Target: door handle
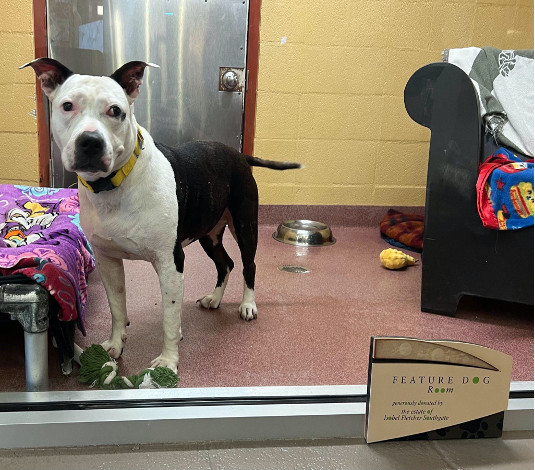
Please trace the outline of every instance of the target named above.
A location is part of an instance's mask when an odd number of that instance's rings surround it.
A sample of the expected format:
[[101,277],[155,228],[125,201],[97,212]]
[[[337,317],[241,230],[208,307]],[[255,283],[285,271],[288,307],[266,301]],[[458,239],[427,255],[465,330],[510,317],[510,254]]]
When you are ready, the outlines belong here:
[[222,83],[225,88],[230,91],[234,90],[237,87],[238,83],[238,78],[237,74],[233,71],[226,71],[222,77]]
[[242,68],[220,67],[219,72],[219,91],[232,92],[242,92],[244,84],[244,69]]

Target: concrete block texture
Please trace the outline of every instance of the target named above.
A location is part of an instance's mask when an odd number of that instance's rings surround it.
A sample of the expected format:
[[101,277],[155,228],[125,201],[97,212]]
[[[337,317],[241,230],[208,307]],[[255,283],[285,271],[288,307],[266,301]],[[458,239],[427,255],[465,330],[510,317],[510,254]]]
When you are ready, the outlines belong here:
[[533,49],[533,2],[528,0],[349,0],[308,2],[304,0],[273,0],[262,2],[260,62],[255,144],[255,154],[264,158],[302,161],[306,169],[284,173],[255,170],[262,203],[287,204],[424,205],[428,153],[429,131],[415,123],[408,117],[403,104],[403,90],[412,73],[425,64],[441,60],[441,51],[446,48],[491,46],[503,49]]

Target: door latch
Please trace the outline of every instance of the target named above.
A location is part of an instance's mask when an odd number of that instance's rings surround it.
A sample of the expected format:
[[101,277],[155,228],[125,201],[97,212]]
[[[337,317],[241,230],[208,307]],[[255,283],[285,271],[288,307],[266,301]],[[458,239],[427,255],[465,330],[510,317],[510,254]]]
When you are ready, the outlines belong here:
[[220,67],[219,72],[219,91],[232,92],[242,92],[243,90],[245,78],[244,69],[242,68]]

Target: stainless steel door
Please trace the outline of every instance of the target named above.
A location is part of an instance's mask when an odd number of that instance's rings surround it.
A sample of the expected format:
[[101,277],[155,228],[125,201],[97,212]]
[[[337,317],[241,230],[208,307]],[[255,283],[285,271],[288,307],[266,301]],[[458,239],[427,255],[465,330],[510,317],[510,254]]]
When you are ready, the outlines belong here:
[[[96,75],[108,75],[128,61],[141,60],[158,64],[160,69],[146,68],[144,83],[135,104],[135,114],[139,123],[148,129],[155,140],[171,146],[191,140],[217,140],[235,148],[241,149],[244,77],[241,71],[245,70],[248,0],[47,0],[49,56],[63,63],[76,73]],[[76,182],[76,175],[64,172],[58,148],[52,143],[52,186],[65,187]],[[222,79],[228,68],[236,69],[238,84],[232,91],[227,89],[228,84],[233,85],[235,76],[231,74]]]

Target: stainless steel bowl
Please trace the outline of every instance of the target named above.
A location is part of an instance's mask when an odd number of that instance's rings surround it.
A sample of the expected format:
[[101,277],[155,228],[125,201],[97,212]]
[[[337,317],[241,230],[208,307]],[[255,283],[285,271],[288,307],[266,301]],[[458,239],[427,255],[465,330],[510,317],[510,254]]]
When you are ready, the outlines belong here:
[[330,227],[323,223],[309,220],[288,220],[281,223],[278,227],[277,231],[273,234],[273,238],[278,241],[289,244],[299,246],[326,246],[334,244],[336,240],[332,235]]

